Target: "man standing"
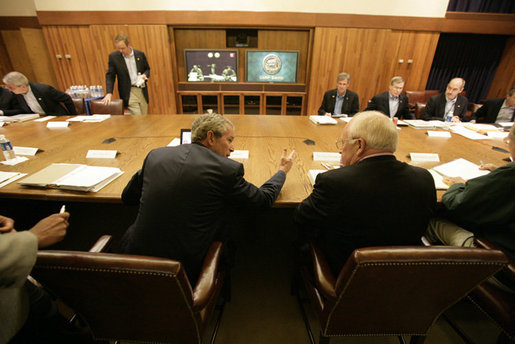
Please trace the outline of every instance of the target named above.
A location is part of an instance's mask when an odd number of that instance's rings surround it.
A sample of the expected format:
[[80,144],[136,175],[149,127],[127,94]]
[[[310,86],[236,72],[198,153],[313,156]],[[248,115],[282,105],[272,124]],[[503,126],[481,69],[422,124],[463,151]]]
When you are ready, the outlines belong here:
[[318,231],[317,243],[324,252],[333,273],[337,276],[352,251],[361,247],[391,245],[418,245],[436,208],[436,192],[433,179],[427,170],[398,161],[394,155],[398,141],[397,129],[393,122],[377,111],[357,113],[344,128],[337,145],[341,154],[341,168],[321,173],[317,176],[312,194],[301,203],[294,212],[294,222],[305,231]]
[[483,106],[481,107],[473,114],[472,119],[480,123],[488,123],[509,122],[513,122],[515,118],[515,87],[508,90],[506,98],[495,98],[487,100]]
[[347,73],[340,73],[337,77],[337,88],[329,91],[325,92],[321,106],[318,111],[319,115],[336,116],[346,115],[351,116],[359,111],[359,97],[356,93],[347,89],[350,84],[350,75]]
[[[76,109],[70,96],[48,85],[35,82],[29,82],[26,76],[19,72],[13,71],[4,76],[3,81],[6,86],[11,92],[15,94],[17,105],[20,109],[18,113],[32,113],[52,115],[77,115]],[[63,103],[64,107],[60,104]]]
[[115,80],[118,76],[118,89],[120,97],[123,101],[124,107],[128,107],[131,114],[147,114],[148,110],[148,91],[146,83],[150,75],[150,68],[145,55],[142,51],[133,49],[130,43],[128,36],[120,34],[115,37],[114,41],[117,51],[113,52],[109,55],[108,68],[106,75],[106,94],[103,100],[105,104],[109,104],[111,100]]
[[401,93],[404,87],[405,82],[401,76],[394,76],[391,80],[388,92],[384,92],[376,95],[371,99],[367,107],[364,111],[376,110],[392,118],[395,117],[402,119],[411,119],[413,117],[409,111],[408,104],[408,98],[405,94]]
[[192,285],[196,283],[204,257],[216,235],[224,227],[223,218],[231,205],[247,206],[256,209],[263,209],[271,207],[280,192],[295,157],[295,150],[287,156],[285,148],[280,160],[279,171],[259,188],[245,181],[243,164],[227,158],[233,150],[234,126],[230,121],[218,114],[206,114],[197,118],[192,125],[192,144],[185,144],[175,147],[165,147],[152,150],[145,159],[142,169],[135,174],[122,193],[122,199],[125,204],[139,205],[138,216],[123,237],[121,246],[124,253],[164,257],[181,261]]
[[422,117],[423,120],[439,120],[448,121],[447,118],[451,119],[452,122],[460,122],[465,118],[467,110],[468,99],[460,94],[463,90],[465,85],[465,80],[461,78],[454,78],[447,85],[445,93],[441,93],[430,98],[424,110],[424,113]]

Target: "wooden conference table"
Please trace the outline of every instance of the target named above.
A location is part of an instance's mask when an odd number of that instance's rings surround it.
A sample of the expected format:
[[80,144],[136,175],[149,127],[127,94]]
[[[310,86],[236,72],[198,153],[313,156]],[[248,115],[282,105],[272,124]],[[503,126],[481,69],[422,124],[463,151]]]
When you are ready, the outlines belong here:
[[[124,171],[123,175],[96,193],[85,193],[22,187],[14,182],[0,189],[0,198],[8,198],[76,202],[119,203],[122,190],[135,172],[141,168],[144,158],[151,149],[166,146],[174,137],[179,137],[181,128],[190,128],[195,116],[187,115],[145,115],[141,116],[114,116],[100,123],[71,122],[68,128],[48,129],[47,122],[34,122],[14,123],[0,128],[0,133],[9,138],[14,146],[36,147],[41,150],[27,161],[14,166],[0,165],[0,171],[14,171],[32,174],[53,163],[73,163],[117,167]],[[280,116],[233,115],[227,116],[236,126],[235,150],[249,150],[249,160],[240,160],[245,166],[245,178],[256,185],[260,185],[276,172],[282,148],[297,149],[297,158],[278,199],[275,207],[294,207],[311,193],[312,188],[307,176],[308,169],[324,169],[319,162],[313,161],[313,152],[337,152],[335,141],[340,135],[345,123],[341,121],[336,125],[317,126],[304,116]],[[509,154],[492,150],[493,145],[507,149],[501,139],[483,140],[472,140],[453,134],[451,138],[432,138],[427,136],[426,130],[404,127],[399,131],[400,139],[396,158],[410,163],[409,152],[438,153],[441,161],[437,163],[419,163],[418,165],[427,168],[461,157],[478,164],[482,161],[502,165]],[[116,150],[120,152],[115,159],[87,159],[86,155],[89,149],[102,150]],[[314,140],[314,146],[303,142],[307,139]],[[110,137],[116,140],[110,143],[102,143]],[[62,120],[70,117],[58,117],[51,121]],[[439,190],[438,195],[439,200],[443,192]]]

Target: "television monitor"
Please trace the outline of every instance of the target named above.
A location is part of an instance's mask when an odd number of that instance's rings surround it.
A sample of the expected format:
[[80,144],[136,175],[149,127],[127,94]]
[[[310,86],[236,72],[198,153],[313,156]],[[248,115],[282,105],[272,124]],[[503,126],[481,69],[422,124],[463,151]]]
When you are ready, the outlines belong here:
[[269,51],[247,50],[246,55],[246,81],[251,82],[270,82],[297,83],[297,78],[298,59],[299,51]]
[[191,142],[191,129],[181,129],[180,143],[183,144],[190,144]]
[[186,76],[188,82],[237,82],[238,78],[237,74],[238,70],[237,66],[238,58],[238,54],[237,50],[195,49],[184,49]]

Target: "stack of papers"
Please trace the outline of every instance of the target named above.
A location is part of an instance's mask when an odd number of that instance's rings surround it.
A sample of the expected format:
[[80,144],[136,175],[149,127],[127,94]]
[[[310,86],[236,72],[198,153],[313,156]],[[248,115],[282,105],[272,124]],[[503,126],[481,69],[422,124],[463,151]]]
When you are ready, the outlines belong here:
[[311,184],[312,185],[316,184],[315,183],[316,178],[319,173],[323,173],[328,171],[326,170],[321,170],[313,169],[308,171],[308,178]]
[[341,158],[341,154],[340,153],[328,152],[313,152],[313,160],[316,161],[335,161],[340,162]]
[[433,169],[440,174],[446,177],[460,177],[467,180],[488,174],[490,172],[487,170],[480,170],[479,166],[465,159],[460,158],[450,162],[434,167]]
[[463,126],[455,126],[451,128],[451,131],[456,134],[460,135],[473,140],[488,139],[490,138],[486,135],[481,134],[473,130],[468,129]]
[[445,128],[449,126],[449,124],[441,121],[435,120],[428,121],[420,120],[404,120],[405,123],[414,128],[420,129],[439,128]]
[[107,115],[96,114],[94,115],[83,115],[72,117],[74,118],[67,119],[67,121],[72,122],[101,122],[111,117],[112,116],[107,114]]
[[26,175],[26,173],[12,172],[6,172],[0,171],[0,187],[2,187]]
[[30,120],[35,119],[40,117],[39,114],[17,114],[19,115],[7,116],[0,116],[0,121],[3,122],[24,122]]
[[316,124],[337,124],[337,120],[334,119],[328,116],[311,116],[309,117],[312,122]]
[[450,187],[448,185],[443,182],[443,176],[439,174],[439,173],[432,169],[427,170],[429,171],[433,178],[434,179],[435,187],[438,190],[446,190]]
[[18,183],[23,186],[28,186],[48,188],[57,188],[69,190],[89,192],[96,192],[124,173],[120,169],[111,167],[90,166],[79,164],[67,164],[55,163],[22,180]]

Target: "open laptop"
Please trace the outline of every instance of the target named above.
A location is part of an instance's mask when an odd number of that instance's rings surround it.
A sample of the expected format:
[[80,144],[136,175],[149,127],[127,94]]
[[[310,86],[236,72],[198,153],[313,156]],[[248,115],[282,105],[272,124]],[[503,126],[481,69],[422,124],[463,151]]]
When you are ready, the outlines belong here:
[[190,144],[191,142],[191,129],[181,129],[180,142],[182,144]]

